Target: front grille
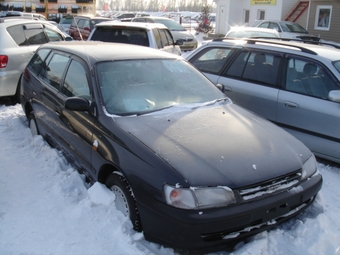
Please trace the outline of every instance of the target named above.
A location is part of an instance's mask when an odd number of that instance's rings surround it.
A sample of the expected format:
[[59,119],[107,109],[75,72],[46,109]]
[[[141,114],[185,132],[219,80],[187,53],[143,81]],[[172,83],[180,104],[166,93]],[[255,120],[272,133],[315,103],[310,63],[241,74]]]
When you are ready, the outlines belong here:
[[241,189],[238,191],[240,196],[243,200],[244,201],[248,201],[270,194],[280,191],[289,189],[299,183],[301,178],[301,170],[300,170],[293,173],[285,176],[281,176],[281,177],[269,180],[269,181],[258,184]]
[[266,229],[269,229],[291,218],[296,214],[306,209],[310,205],[311,205],[315,198],[315,195],[298,204],[294,205],[290,207],[288,212],[284,214],[272,219],[268,221],[264,221],[263,218],[255,220],[248,225],[234,229],[213,233],[201,234],[202,240],[206,242],[211,242],[223,240],[229,240],[231,241],[235,239],[241,239],[247,236],[250,236]]

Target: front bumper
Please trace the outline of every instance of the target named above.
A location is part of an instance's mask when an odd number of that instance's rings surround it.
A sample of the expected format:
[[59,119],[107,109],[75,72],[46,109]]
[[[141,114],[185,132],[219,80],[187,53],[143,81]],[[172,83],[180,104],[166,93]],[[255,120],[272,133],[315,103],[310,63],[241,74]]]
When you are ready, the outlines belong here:
[[215,251],[224,249],[237,241],[271,228],[293,217],[301,212],[311,205],[322,186],[322,177],[319,173],[307,180],[301,183],[298,189],[294,189],[251,202],[225,208],[219,208],[200,210],[183,210],[169,206],[163,203],[157,202],[151,199],[143,200],[144,204],[138,204],[138,208],[141,216],[144,234],[147,240],[177,249],[196,251]]

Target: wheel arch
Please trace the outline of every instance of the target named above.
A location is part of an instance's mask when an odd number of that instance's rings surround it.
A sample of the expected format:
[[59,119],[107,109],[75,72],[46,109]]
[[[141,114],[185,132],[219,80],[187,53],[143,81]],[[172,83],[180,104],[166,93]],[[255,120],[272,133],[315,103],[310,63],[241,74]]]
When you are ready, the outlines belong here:
[[102,166],[98,172],[98,174],[97,179],[99,183],[105,184],[106,180],[110,174],[112,174],[114,172],[120,172],[121,174],[121,170],[117,167],[113,165],[109,164],[106,164]]
[[24,106],[24,111],[27,118],[29,118],[30,113],[33,112],[33,108],[31,104],[28,102],[26,102]]

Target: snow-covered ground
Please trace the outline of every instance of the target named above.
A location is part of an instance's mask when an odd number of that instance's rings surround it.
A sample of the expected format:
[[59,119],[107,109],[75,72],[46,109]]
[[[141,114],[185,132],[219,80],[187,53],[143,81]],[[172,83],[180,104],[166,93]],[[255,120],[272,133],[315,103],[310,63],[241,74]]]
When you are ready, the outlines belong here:
[[[113,203],[114,195],[98,182],[90,188],[81,177],[67,162],[58,151],[50,147],[41,136],[32,137],[25,117],[20,105],[6,106],[0,100],[0,143],[2,150],[0,157],[0,255],[145,255],[178,255],[174,250],[146,241],[141,233],[133,232],[131,223],[116,209]],[[301,214],[271,231],[266,231],[239,243],[233,251],[222,251],[213,253],[209,255],[270,255],[274,254],[279,255],[295,254],[300,255],[325,255],[340,254],[340,169],[338,164],[319,163],[318,167],[324,179],[323,187],[314,204]]]

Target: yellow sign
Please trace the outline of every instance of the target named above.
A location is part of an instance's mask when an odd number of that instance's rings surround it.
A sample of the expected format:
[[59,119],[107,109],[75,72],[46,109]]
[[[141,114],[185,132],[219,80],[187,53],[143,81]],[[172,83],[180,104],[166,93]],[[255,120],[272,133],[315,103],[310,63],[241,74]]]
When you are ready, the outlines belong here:
[[276,0],[251,0],[251,5],[276,5]]

